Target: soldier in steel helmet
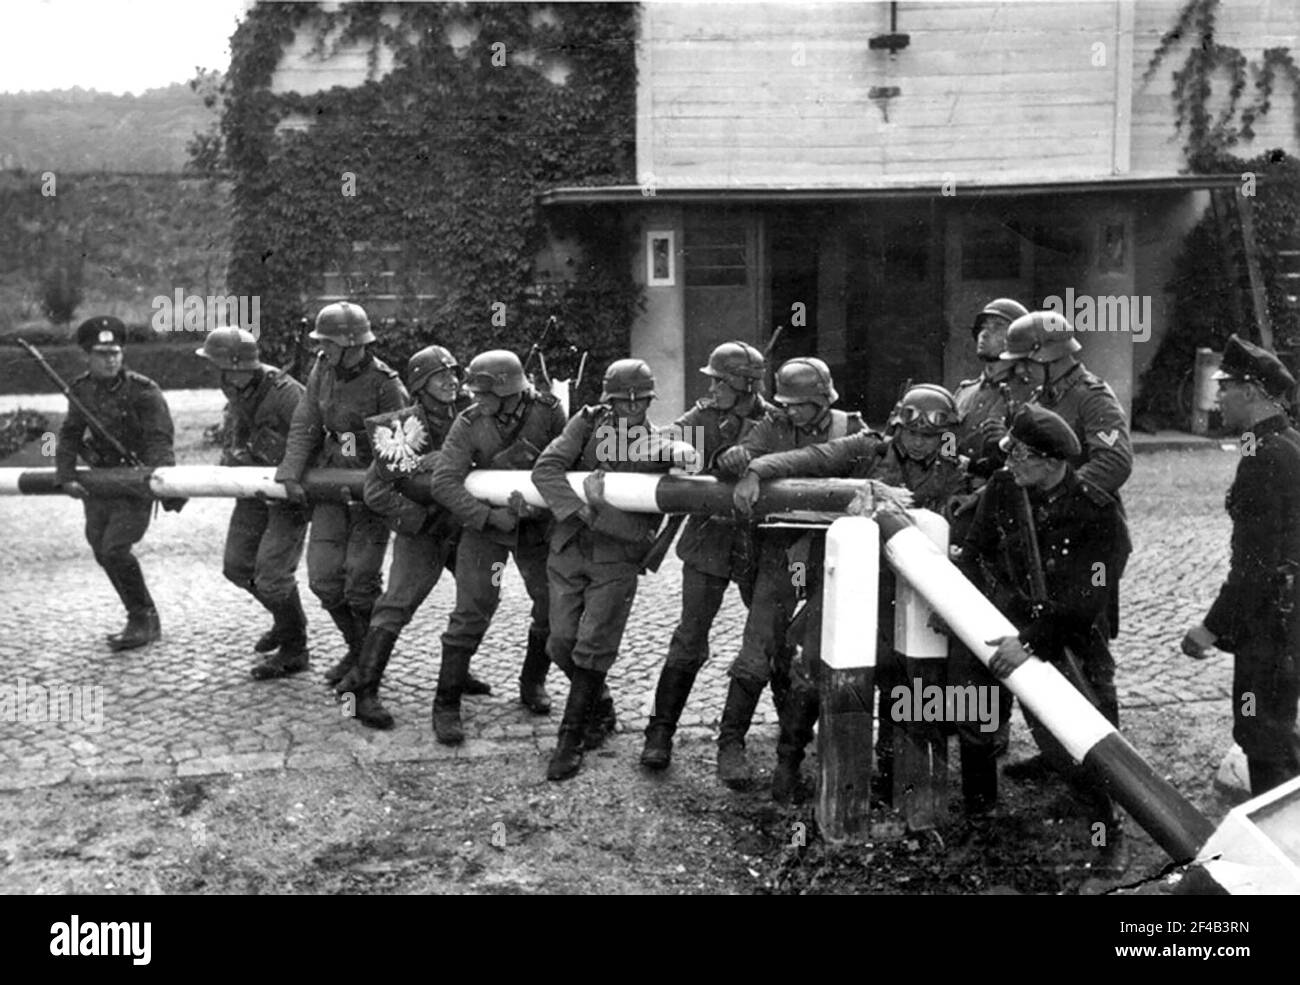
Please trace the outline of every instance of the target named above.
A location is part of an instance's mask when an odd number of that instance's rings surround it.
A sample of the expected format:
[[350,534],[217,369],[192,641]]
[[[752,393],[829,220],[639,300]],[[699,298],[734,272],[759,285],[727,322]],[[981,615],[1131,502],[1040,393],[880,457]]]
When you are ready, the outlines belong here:
[[[1017,411],[1004,442],[1008,465],[992,477],[982,493],[972,527],[954,557],[959,567],[1019,629],[1019,635],[998,640],[988,668],[1001,680],[1033,654],[1059,667],[1111,723],[1118,726],[1118,703],[1114,680],[1115,666],[1104,631],[1110,583],[1121,575],[1131,549],[1125,520],[1117,500],[1070,464],[1080,457],[1080,441],[1065,418],[1031,403]],[[1109,852],[1118,850],[1120,828],[1115,806],[1102,787],[1084,776],[1063,748],[1035,717],[1026,712],[1026,720],[1048,763],[1073,782],[1086,799],[1090,822],[1104,824]],[[976,814],[990,810],[997,802],[997,770],[993,737],[970,725],[958,731],[962,744],[963,792],[968,812]],[[1026,517],[1033,521],[1046,597],[1036,598],[1032,587],[1037,576],[1030,568],[1032,556]],[[1029,498],[1027,511],[1017,501],[1023,489]],[[992,684],[987,675],[977,683]]]
[[[774,701],[780,715],[789,690],[791,651],[785,640],[795,609],[813,571],[820,539],[814,532],[795,529],[760,527],[756,537],[757,571],[740,650],[730,669],[730,682],[720,724],[717,767],[721,782],[734,789],[746,789],[754,780],[745,752],[745,738],[764,687],[771,681]],[[822,444],[866,429],[859,414],[831,408],[839,400],[828,366],[815,357],[800,357],[786,361],[776,373],[776,409],[765,414],[737,444],[723,452],[716,460],[721,474],[742,477],[751,462],[764,455]]]
[[[967,491],[969,484],[963,461],[956,453],[957,408],[952,395],[940,385],[922,384],[909,388],[892,411],[886,436],[866,429],[822,444],[752,458],[734,492],[736,508],[748,515],[757,499],[760,481],[791,477],[842,477],[865,478],[910,491],[913,505],[950,517],[952,502]],[[811,554],[807,590],[808,602],[800,618],[800,657],[791,678],[791,691],[781,710],[781,728],[772,787],[773,799],[787,803],[799,788],[798,771],[818,716],[822,598],[820,542]],[[876,684],[879,690],[878,737],[876,747],[879,784],[888,799],[893,773],[893,720],[887,713],[892,687],[903,679],[903,660],[894,650],[892,607],[895,591],[892,577],[882,571]]]
[[[93,468],[126,466],[130,463],[98,433],[79,407],[71,402],[56,444],[56,475],[63,492],[84,502],[87,540],[127,611],[126,628],[106,637],[111,650],[125,650],[144,646],[161,638],[160,619],[132,546],[142,539],[150,523],[154,503],[147,497],[91,498],[87,488],[75,478],[78,457]],[[83,322],[76,331],[77,342],[87,354],[88,371],[71,382],[69,388],[78,401],[125,450],[145,467],[174,466],[173,425],[163,392],[152,380],[123,366],[124,324],[113,316],[95,316]],[[179,511],[185,500],[164,500],[164,508]]]
[[1110,385],[1089,371],[1076,357],[1082,348],[1068,319],[1053,311],[1036,311],[1017,318],[1007,329],[1006,346],[1000,359],[1014,361],[1017,377],[1032,390],[1031,399],[1062,417],[1076,434],[1081,449],[1072,462],[1080,477],[1115,496],[1131,474],[1133,457],[1127,417]]
[[1002,464],[1003,455],[998,444],[1007,431],[1007,396],[1015,403],[1023,403],[1030,390],[1015,372],[1016,361],[1002,358],[1006,345],[1007,332],[1011,323],[1029,311],[1014,299],[998,298],[988,303],[975,318],[972,328],[978,358],[984,366],[979,376],[960,382],[953,392],[959,419],[957,430],[958,453],[969,459],[968,471],[980,484]]
[[1257,796],[1300,774],[1300,732],[1297,728],[1297,707],[1300,700],[1300,435],[1287,417],[1286,409],[1296,391],[1296,379],[1274,354],[1233,334],[1227,343],[1219,372],[1219,403],[1225,426],[1242,432],[1241,458],[1225,504],[1232,522],[1231,555],[1228,575],[1204,620],[1188,630],[1182,643],[1183,653],[1202,660],[1213,646],[1233,654],[1233,736],[1246,755],[1252,794]]
[[365,476],[364,501],[395,534],[387,588],[374,604],[356,665],[334,683],[339,696],[355,695],[354,715],[366,727],[390,729],[395,721],[379,699],[380,684],[399,635],[435,587],[445,567],[452,565],[459,525],[443,509],[415,502],[404,493],[404,482],[417,475],[433,473],[452,422],[471,402],[462,387],[461,369],[454,355],[442,345],[430,345],[414,353],[408,361],[406,377],[413,404],[395,412],[373,415],[365,419],[375,453]]
[[[305,393],[294,415],[285,454],[275,474],[292,503],[308,503],[301,479],[308,468],[364,469],[374,456],[364,419],[377,414],[399,410],[410,402],[398,373],[373,355],[368,347],[375,337],[363,307],[342,301],[322,308],[310,337],[320,344],[320,353],[308,379]],[[342,502],[313,501],[307,552],[309,585],[335,623],[347,646],[347,653],[325,678],[334,684],[357,664],[373,605],[381,593],[382,567],[389,531],[382,518],[360,501]]]
[[[621,359],[611,363],[605,372],[601,404],[582,408],[538,457],[531,478],[554,516],[547,564],[550,604],[548,655],[569,679],[570,686],[556,748],[547,767],[547,780],[560,781],[573,776],[581,767],[584,749],[595,748],[616,728],[613,702],[604,681],[616,658],[637,589],[638,577],[662,519],[658,515],[626,512],[606,502],[602,481],[605,472],[655,472],[693,460],[693,447],[664,437],[647,420],[648,407],[655,395],[655,378],[648,364],[639,359]],[[572,490],[565,475],[570,470],[591,471],[584,483],[585,501]]]
[[475,356],[468,367],[467,384],[475,400],[452,424],[432,479],[434,497],[463,525],[456,561],[456,603],[442,638],[442,659],[432,718],[437,741],[454,746],[464,740],[460,695],[466,692],[470,661],[477,651],[499,605],[501,573],[508,557],[513,556],[532,603],[526,649],[519,677],[519,701],[535,714],[550,714],[550,700],[544,685],[550,663],[547,650],[550,605],[546,565],[548,516],[525,502],[521,494],[513,497],[511,507],[492,507],[474,498],[464,486],[471,469],[531,469],[543,449],[563,433],[567,418],[556,396],[536,391],[527,381],[519,357],[507,350],[488,350]]
[[[230,517],[223,557],[223,575],[269,610],[274,624],[254,645],[254,651],[269,655],[251,669],[252,677],[260,680],[283,676],[308,666],[307,623],[299,595],[295,572],[302,554],[307,526],[306,514],[300,504],[246,497],[237,501]],[[220,371],[220,386],[227,399],[227,424],[220,462],[224,467],[278,466],[283,457],[293,417],[305,387],[284,371],[261,362],[259,342],[249,330],[233,326],[215,328],[196,352]]]
[[[641,763],[649,769],[663,770],[670,764],[673,734],[694,682],[709,655],[708,636],[729,584],[734,581],[746,606],[751,602],[754,564],[751,526],[726,517],[690,516],[676,547],[683,564],[681,616],[670,641],[667,659],[657,682],[654,709],[647,725]],[[760,393],[767,365],[761,352],[746,342],[730,341],[715,347],[701,372],[710,378],[709,396],[700,400],[672,425],[680,434],[692,436],[708,472],[716,474],[718,457],[741,440],[755,423],[774,408]]]

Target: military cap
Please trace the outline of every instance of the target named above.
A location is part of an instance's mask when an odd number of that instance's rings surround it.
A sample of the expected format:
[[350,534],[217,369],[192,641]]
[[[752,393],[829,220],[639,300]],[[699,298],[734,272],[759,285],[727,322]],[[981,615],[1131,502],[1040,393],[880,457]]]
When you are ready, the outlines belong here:
[[121,349],[126,339],[126,328],[121,320],[112,316],[97,316],[86,320],[80,324],[76,332],[76,343],[87,352],[94,350],[108,351]]
[[1025,404],[1018,410],[1011,421],[1009,434],[999,443],[1004,451],[1009,451],[1013,439],[1027,446],[1031,452],[1040,456],[1064,460],[1075,458],[1081,453],[1081,446],[1075,432],[1061,416],[1036,404]]
[[1296,386],[1296,380],[1276,355],[1261,347],[1243,340],[1235,333],[1229,337],[1225,347],[1220,369],[1214,373],[1214,379],[1228,379],[1257,382],[1273,397],[1289,396]]

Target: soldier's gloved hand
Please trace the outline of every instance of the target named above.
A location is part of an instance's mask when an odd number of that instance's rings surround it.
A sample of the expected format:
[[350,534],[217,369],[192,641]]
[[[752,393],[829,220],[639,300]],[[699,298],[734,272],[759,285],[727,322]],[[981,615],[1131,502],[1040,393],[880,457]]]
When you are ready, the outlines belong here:
[[716,457],[716,466],[725,473],[739,476],[746,468],[750,460],[749,452],[740,446],[732,446]]
[[606,504],[604,489],[604,474],[600,469],[592,472],[584,479],[583,488],[586,502],[589,506],[596,507]]
[[987,641],[987,645],[996,646],[996,652],[991,656],[988,666],[992,673],[1000,679],[1004,679],[1033,655],[1032,650],[1015,636],[1009,636]]
[[170,498],[165,498],[161,500],[161,504],[164,511],[179,513],[184,507],[188,501],[188,498],[175,497]]
[[754,505],[758,499],[760,482],[758,475],[751,471],[746,471],[742,477],[736,484],[733,491],[733,504],[736,510],[743,516],[751,515]]
[[281,480],[281,484],[285,487],[286,497],[290,502],[301,505],[307,504],[307,495],[305,489],[301,483],[297,480],[285,479],[287,480]]
[[79,499],[83,500],[89,498],[89,493],[85,486],[78,481],[72,480],[61,484],[61,491],[73,498]]
[[1203,624],[1198,623],[1187,631],[1181,643],[1182,653],[1194,659],[1205,659],[1210,655],[1209,651],[1217,641],[1218,637],[1207,629]]
[[1008,429],[1003,419],[996,417],[991,417],[980,422],[978,428],[983,438],[987,441],[991,441],[995,442],[1001,439],[1006,434]]
[[500,507],[492,507],[488,513],[487,524],[498,531],[507,532],[513,531],[516,527],[517,523],[516,515],[506,508]]

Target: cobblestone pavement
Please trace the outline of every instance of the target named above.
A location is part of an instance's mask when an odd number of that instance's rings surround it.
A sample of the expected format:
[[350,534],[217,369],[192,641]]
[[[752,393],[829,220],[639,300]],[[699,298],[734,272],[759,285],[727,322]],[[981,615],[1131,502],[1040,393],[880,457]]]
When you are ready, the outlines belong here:
[[[115,595],[84,544],[81,505],[59,497],[0,498],[0,608],[8,624],[0,638],[0,656],[7,671],[0,689],[48,687],[102,688],[102,718],[89,703],[77,721],[19,721],[0,703],[0,788],[15,789],[74,781],[182,776],[273,768],[343,765],[355,761],[402,761],[490,755],[507,742],[551,746],[565,692],[559,673],[550,675],[556,710],[550,717],[534,717],[517,703],[517,673],[526,635],[527,596],[513,566],[505,575],[501,610],[473,666],[495,689],[491,697],[465,699],[468,742],[457,751],[435,743],[428,718],[439,656],[438,640],[452,601],[453,582],[446,576],[398,643],[382,692],[399,725],[389,733],[374,732],[345,717],[319,676],[342,652],[337,632],[306,589],[305,571],[298,572],[310,620],[312,670],[292,679],[258,683],[249,679],[253,642],[269,624],[264,610],[220,576],[220,558],[230,501],[193,499],[181,514],[160,513],[138,551],[161,614],[163,641],[145,649],[112,655],[103,638],[124,622]],[[1123,632],[1116,648],[1122,707],[1202,702],[1205,715],[1221,719],[1225,746],[1230,732],[1230,657],[1194,662],[1179,655],[1178,642],[1185,628],[1206,610],[1225,571],[1229,526],[1221,504],[1237,457],[1229,451],[1211,450],[1142,454],[1124,496],[1136,547],[1123,584]],[[614,743],[615,754],[634,762],[661,661],[680,606],[680,564],[671,557],[658,574],[643,579],[619,661],[610,677],[625,736]],[[732,588],[712,634],[713,658],[701,675],[682,718],[685,731],[702,738],[715,728],[725,692],[725,670],[739,643],[745,611]],[[212,417],[197,400],[187,428],[178,410],[181,439],[192,439]],[[211,461],[212,452],[191,447],[181,461]],[[776,716],[765,696],[760,722],[771,726]]]

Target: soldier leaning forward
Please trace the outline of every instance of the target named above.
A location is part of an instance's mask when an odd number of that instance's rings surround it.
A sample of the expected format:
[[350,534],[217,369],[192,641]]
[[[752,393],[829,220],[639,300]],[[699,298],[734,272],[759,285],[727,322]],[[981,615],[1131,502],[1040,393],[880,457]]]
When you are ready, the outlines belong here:
[[[647,552],[651,550],[662,517],[656,514],[629,513],[606,504],[603,494],[603,472],[664,472],[682,453],[693,459],[694,449],[665,437],[646,422],[646,413],[656,390],[651,368],[640,359],[623,359],[610,364],[604,378],[602,404],[584,407],[539,456],[532,472],[533,483],[554,515],[547,566],[550,598],[550,633],[547,647],[550,658],[571,681],[556,748],[547,767],[547,779],[557,781],[573,776],[581,767],[584,746],[591,749],[616,727],[613,702],[604,681],[617,656]],[[569,470],[594,470],[584,483],[586,502],[572,490],[565,475]]]
[[[1079,454],[1079,443],[1070,426],[1057,414],[1035,405],[1025,405],[1014,416],[1006,441],[1007,468],[995,473],[982,494],[971,529],[956,556],[958,566],[1020,630],[1018,636],[1001,641],[988,666],[998,678],[1005,677],[1031,654],[1055,664],[1113,725],[1118,725],[1118,703],[1114,680],[1115,667],[1104,629],[1110,582],[1121,575],[1131,549],[1123,514],[1116,499],[1076,473],[1069,462]],[[993,739],[972,726],[961,730],[963,787],[969,809],[991,806],[997,799],[997,772]],[[1085,778],[1047,728],[1027,711],[1025,717],[1046,761],[1078,785],[1089,802],[1090,818],[1118,834],[1115,807],[1101,786]],[[1044,596],[1036,597],[1031,544],[1028,522],[1032,522],[1037,542]],[[1108,840],[1108,849],[1118,847],[1118,837]],[[988,676],[976,683],[993,684]]]
[[[410,402],[397,373],[370,353],[367,347],[375,338],[363,308],[342,301],[322,308],[310,337],[320,342],[321,352],[307,382],[306,392],[295,413],[285,455],[275,475],[292,502],[307,503],[301,480],[307,468],[364,469],[371,463],[372,451],[364,419],[376,414],[399,410]],[[328,676],[339,680],[357,662],[372,608],[381,591],[381,570],[389,532],[382,518],[360,501],[313,503],[307,553],[309,585],[336,624],[348,646],[347,654]]]
[[470,660],[477,651],[499,605],[501,577],[506,561],[512,554],[532,603],[527,645],[519,677],[520,701],[535,714],[549,714],[551,704],[544,686],[550,662],[546,650],[549,621],[549,595],[546,569],[548,516],[525,503],[521,494],[513,497],[511,508],[492,507],[471,496],[463,484],[471,469],[531,469],[541,451],[562,433],[567,419],[556,397],[534,391],[526,380],[522,364],[513,352],[491,349],[473,357],[466,380],[476,402],[453,423],[432,481],[434,497],[464,525],[456,558],[456,603],[442,638],[442,660],[432,713],[433,727],[439,742],[456,746],[464,740],[460,698],[467,690]]
[[[127,611],[126,628],[107,637],[110,649],[123,650],[142,646],[161,638],[160,619],[132,546],[142,539],[149,525],[154,504],[149,497],[91,498],[85,486],[75,479],[78,456],[93,468],[132,465],[99,433],[73,401],[61,427],[56,447],[56,475],[62,491],[83,501],[86,538]],[[114,316],[90,318],[79,326],[75,337],[88,356],[88,372],[70,382],[71,393],[102,428],[144,467],[174,465],[173,424],[162,391],[151,379],[123,367],[124,324]],[[164,509],[179,511],[185,500],[164,500]]]
[[[708,636],[730,582],[736,582],[744,605],[749,606],[753,584],[753,531],[748,523],[738,523],[730,517],[692,516],[687,520],[676,549],[682,562],[681,615],[670,641],[667,657],[656,687],[654,709],[646,729],[641,764],[651,769],[665,769],[671,761],[672,737],[696,677],[709,655]],[[700,372],[710,377],[710,396],[699,401],[673,424],[678,433],[697,447],[708,470],[715,475],[718,455],[735,445],[760,418],[775,408],[758,393],[765,371],[765,360],[758,350],[743,342],[733,341],[717,346]]]
[[1225,426],[1242,431],[1242,456],[1225,504],[1232,522],[1231,561],[1228,575],[1203,623],[1189,630],[1182,644],[1185,654],[1202,659],[1211,645],[1233,653],[1233,735],[1246,755],[1252,793],[1257,796],[1300,774],[1300,733],[1297,729],[1297,706],[1300,701],[1300,434],[1288,421],[1284,409],[1297,388],[1294,378],[1275,355],[1234,335],[1228,340],[1219,374],[1219,402]]
[[[731,678],[720,726],[717,763],[720,780],[733,789],[746,789],[752,782],[752,772],[745,755],[745,738],[764,686],[771,680],[774,701],[780,714],[789,686],[791,651],[785,639],[807,575],[812,572],[820,532],[760,527],[756,536],[757,566],[754,586],[740,650],[729,671]],[[723,453],[718,460],[721,472],[741,476],[753,458],[823,443],[866,429],[859,414],[830,409],[838,398],[828,366],[818,358],[795,358],[784,363],[777,372],[775,400],[782,408],[766,414],[737,445]]]
[[[911,491],[914,505],[949,517],[951,502],[965,493],[970,485],[962,462],[944,446],[958,418],[953,396],[941,386],[924,384],[910,388],[892,411],[888,439],[868,430],[807,448],[766,455],[751,461],[735,495],[737,508],[747,513],[757,497],[759,481],[787,477],[841,477],[868,478]],[[783,710],[772,789],[774,800],[789,801],[798,787],[798,770],[818,716],[822,606],[822,543],[817,544],[812,554],[806,591],[808,601],[798,620],[803,626],[797,634],[802,649],[796,672],[791,674],[791,692]],[[903,664],[894,647],[892,608],[895,592],[895,580],[883,569],[880,583],[876,682],[879,689],[877,759],[881,787],[888,797],[893,771],[893,719],[887,714],[892,687],[903,679]]]
[[[304,509],[297,504],[259,498],[238,499],[231,514],[223,555],[223,575],[263,605],[272,615],[273,625],[254,645],[255,652],[271,654],[251,669],[252,676],[259,680],[285,676],[308,666],[306,623],[295,578],[308,524]],[[220,370],[220,386],[227,399],[225,436],[219,464],[229,467],[277,466],[282,459],[292,418],[305,388],[285,372],[261,362],[258,341],[251,332],[236,326],[213,329],[197,352]]]
[[415,403],[401,410],[365,418],[375,455],[365,473],[364,502],[395,534],[388,586],[374,605],[356,664],[348,669],[346,660],[325,676],[340,696],[355,695],[355,715],[362,724],[377,729],[390,729],[395,722],[379,699],[379,686],[399,635],[436,585],[444,568],[452,565],[458,529],[453,519],[440,509],[413,501],[404,492],[404,484],[414,476],[432,472],[438,461],[440,449],[456,415],[470,404],[462,391],[459,365],[449,350],[434,344],[416,352],[407,363],[407,382]]

